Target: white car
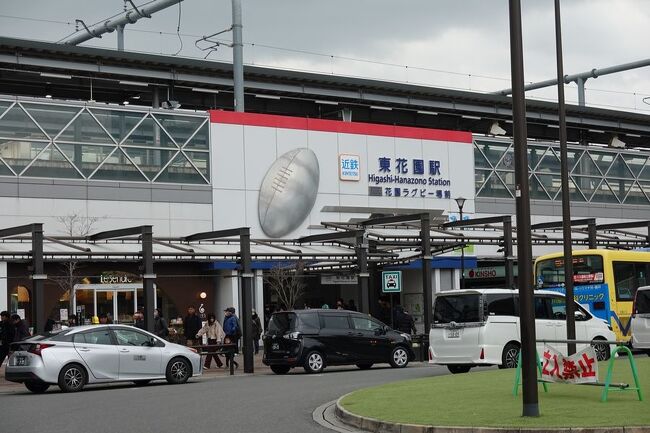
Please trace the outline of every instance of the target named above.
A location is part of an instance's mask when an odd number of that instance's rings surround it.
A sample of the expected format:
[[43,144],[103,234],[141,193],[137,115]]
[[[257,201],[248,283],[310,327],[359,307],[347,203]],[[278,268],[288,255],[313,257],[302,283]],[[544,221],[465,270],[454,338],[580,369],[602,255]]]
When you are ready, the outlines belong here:
[[131,326],[121,325],[91,325],[69,328],[59,332],[36,336],[21,342],[11,343],[12,354],[9,358],[5,373],[5,380],[22,383],[31,391],[37,393],[45,392],[52,384],[58,385],[63,392],[80,391],[87,384],[129,381],[142,385],[157,379],[164,379],[173,384],[185,383],[190,377],[202,374],[201,356],[194,349],[165,341],[148,332]]
[[650,354],[650,286],[639,287],[636,292],[632,316],[631,319],[631,327],[632,339],[631,344],[634,349],[644,349],[649,356]]
[[[501,368],[511,368],[516,367],[521,344],[519,318],[519,295],[517,291],[502,289],[479,289],[477,290],[457,290],[441,293],[435,296],[433,322],[429,336],[429,360],[431,364],[446,365],[452,373],[465,373],[475,366],[497,365]],[[566,339],[566,305],[564,295],[555,291],[535,291],[534,298],[536,333],[536,340],[556,340]],[[599,360],[609,359],[611,351],[609,345],[598,341],[615,340],[615,335],[607,323],[591,314],[576,302],[576,339],[591,341]],[[553,347],[565,353],[567,352],[566,344],[551,343]],[[537,349],[541,356],[544,343],[537,343]],[[576,349],[581,350],[588,345],[578,344]]]

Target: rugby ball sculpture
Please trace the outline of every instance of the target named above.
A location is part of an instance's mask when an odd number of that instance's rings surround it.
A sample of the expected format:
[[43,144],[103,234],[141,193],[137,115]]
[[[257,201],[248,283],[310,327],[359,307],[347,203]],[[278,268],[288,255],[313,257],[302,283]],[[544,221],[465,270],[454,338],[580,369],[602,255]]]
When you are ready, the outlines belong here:
[[258,203],[259,222],[264,233],[271,238],[280,238],[297,229],[309,215],[314,205],[318,193],[320,173],[318,160],[314,152],[307,148],[298,148],[285,153],[278,158],[271,166],[262,181],[259,194]]

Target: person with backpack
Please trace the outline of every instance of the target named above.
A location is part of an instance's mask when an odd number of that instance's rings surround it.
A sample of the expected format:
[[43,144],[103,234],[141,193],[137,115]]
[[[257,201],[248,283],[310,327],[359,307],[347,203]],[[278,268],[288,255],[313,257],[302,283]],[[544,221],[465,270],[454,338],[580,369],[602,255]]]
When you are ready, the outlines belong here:
[[[238,340],[242,337],[241,329],[238,318],[235,313],[236,311],[233,307],[229,307],[224,310],[225,314],[224,323],[223,328],[225,335],[224,343],[229,344],[233,344],[238,345]],[[233,358],[233,362],[236,369],[239,366],[237,362],[236,363]],[[226,357],[226,366],[228,366],[230,361]]]

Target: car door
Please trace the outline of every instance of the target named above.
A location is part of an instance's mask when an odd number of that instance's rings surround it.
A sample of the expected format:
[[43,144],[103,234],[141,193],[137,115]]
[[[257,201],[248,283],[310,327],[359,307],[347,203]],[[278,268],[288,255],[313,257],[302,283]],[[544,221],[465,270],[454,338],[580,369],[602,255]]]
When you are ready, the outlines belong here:
[[318,338],[324,349],[327,362],[331,364],[340,363],[351,363],[356,362],[357,356],[352,349],[352,336],[353,334],[349,319],[349,314],[345,313],[329,313],[325,314],[319,314],[321,323],[321,329]]
[[117,346],[115,345],[108,327],[104,327],[88,331],[74,334],[73,341],[75,349],[87,367],[91,375],[98,380],[117,380],[119,375],[119,354]]
[[[536,330],[536,340],[553,340],[557,339],[558,332],[557,329],[564,330],[564,339],[566,339],[566,326],[562,327],[558,322],[558,320],[553,318],[552,301],[550,295],[535,295],[534,300],[534,307]],[[545,343],[537,343],[537,350],[541,358],[543,349]],[[562,350],[562,346],[556,343],[546,343],[549,344],[558,350]],[[566,354],[566,349],[563,350]]]
[[125,380],[136,379],[144,377],[163,376],[162,365],[162,349],[159,345],[151,346],[150,344],[152,337],[134,328],[113,328],[119,354],[119,380]]
[[357,359],[361,361],[378,362],[385,362],[390,359],[391,351],[391,342],[384,325],[380,322],[367,317],[353,315],[350,316],[352,323],[352,338],[351,336],[352,346],[356,353]]
[[631,323],[632,341],[633,347],[641,349],[650,349],[650,288],[645,288],[637,290]]

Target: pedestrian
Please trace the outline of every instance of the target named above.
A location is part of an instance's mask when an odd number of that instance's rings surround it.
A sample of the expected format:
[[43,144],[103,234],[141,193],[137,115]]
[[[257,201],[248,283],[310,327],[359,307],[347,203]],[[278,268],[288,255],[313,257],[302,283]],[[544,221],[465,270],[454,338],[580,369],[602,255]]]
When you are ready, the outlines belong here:
[[252,310],[252,319],[253,317],[252,325],[253,341],[254,349],[254,353],[257,354],[259,353],[259,343],[261,335],[263,331],[260,319],[255,310]]
[[159,337],[165,339],[169,335],[169,331],[167,323],[162,314],[160,309],[156,308],[154,311],[154,334]]
[[102,312],[99,316],[99,324],[109,324],[109,320],[107,315],[103,313]]
[[406,311],[404,309],[401,305],[397,305],[395,308],[396,313],[395,328],[400,332],[408,334],[414,333],[415,335],[416,331],[414,320],[412,316]]
[[144,316],[143,312],[141,311],[136,311],[134,314],[134,326],[140,329],[145,329]]
[[[212,345],[221,344],[226,336],[220,323],[216,319],[215,314],[209,314],[207,323],[200,329],[196,335],[197,338],[201,338],[203,335],[207,335],[208,345]],[[217,368],[220,368],[224,365],[218,355],[207,354],[204,364],[204,369],[209,369],[211,364],[213,358],[217,364]],[[211,347],[207,351],[214,351]]]
[[56,323],[54,319],[51,317],[49,317],[45,324],[44,328],[44,332],[47,333],[48,333],[52,332]]
[[186,343],[188,347],[189,346],[199,345],[201,341],[196,339],[196,335],[202,327],[201,319],[196,315],[196,311],[194,306],[190,305],[187,310],[187,315],[184,320],[184,335],[187,341]]
[[0,366],[4,361],[4,360],[8,355],[10,348],[11,343],[14,341],[15,335],[15,328],[11,320],[10,314],[6,311],[2,311],[0,314]]
[[338,298],[336,301],[336,309],[339,310],[345,310],[346,308],[346,306],[343,299],[342,298]]
[[390,304],[387,297],[383,296],[380,297],[378,302],[379,304],[379,309],[377,317],[383,323],[388,326],[392,326],[392,318]]
[[357,306],[356,308],[355,301],[352,299],[350,299],[348,303],[348,310],[353,311],[358,311]]
[[75,314],[72,314],[68,316],[68,327],[72,327],[77,326],[77,318]]
[[13,314],[11,317],[15,330],[14,341],[21,341],[26,339],[30,337],[31,335],[29,331],[28,327],[25,321],[21,319],[21,317],[17,314]]
[[[224,326],[223,326],[225,334],[224,342],[227,344],[233,344],[237,345],[238,341],[241,336],[241,330],[238,319],[235,313],[236,311],[233,307],[229,307],[224,310],[225,314],[224,322]],[[236,369],[240,365],[236,362],[233,357],[232,361]],[[230,361],[226,357],[226,366],[228,366]],[[238,352],[237,347],[234,352]]]

